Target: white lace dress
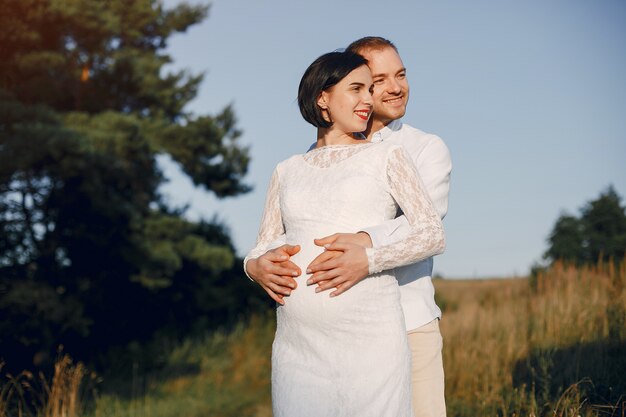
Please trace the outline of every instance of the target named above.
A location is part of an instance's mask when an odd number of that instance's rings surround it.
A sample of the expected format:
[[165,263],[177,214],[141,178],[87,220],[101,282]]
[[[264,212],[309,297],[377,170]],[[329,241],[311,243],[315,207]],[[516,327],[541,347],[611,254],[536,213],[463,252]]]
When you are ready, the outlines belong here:
[[367,249],[371,275],[341,295],[331,298],[328,292],[315,293],[315,286],[305,285],[309,275],[304,274],[297,278],[298,286],[277,310],[277,328],[272,351],[272,396],[274,417],[408,417],[412,416],[410,388],[410,356],[399,298],[398,284],[392,273],[382,271],[430,257],[443,251],[443,229],[409,157],[401,146],[385,142],[375,144],[335,145],[314,149],[303,155],[296,155],[278,164],[271,179],[257,244],[245,259],[261,256],[276,238],[284,233],[289,244],[301,244],[302,250],[291,259],[305,271],[309,262],[323,250],[313,244],[313,239],[337,232],[354,232],[395,217],[400,206],[414,230],[407,239],[384,247]]

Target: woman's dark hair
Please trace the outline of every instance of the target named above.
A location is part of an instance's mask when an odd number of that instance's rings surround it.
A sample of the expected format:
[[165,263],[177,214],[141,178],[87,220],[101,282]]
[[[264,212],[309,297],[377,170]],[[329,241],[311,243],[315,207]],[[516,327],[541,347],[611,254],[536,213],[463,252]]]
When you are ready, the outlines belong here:
[[367,61],[360,55],[350,52],[332,52],[323,55],[316,59],[306,70],[300,82],[298,92],[298,103],[301,113],[305,120],[316,127],[329,128],[333,123],[324,119],[320,108],[317,103],[319,96],[321,92],[329,89],[338,83],[351,72],[362,65],[366,65]]

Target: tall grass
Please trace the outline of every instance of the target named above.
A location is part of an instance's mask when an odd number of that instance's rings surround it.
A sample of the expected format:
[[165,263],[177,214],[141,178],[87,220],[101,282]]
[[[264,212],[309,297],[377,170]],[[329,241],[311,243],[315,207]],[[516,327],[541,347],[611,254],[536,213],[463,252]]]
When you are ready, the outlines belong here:
[[28,371],[24,371],[17,376],[7,375],[0,383],[0,417],[26,416],[41,417],[81,417],[84,412],[81,394],[81,385],[87,372],[82,363],[74,365],[69,356],[65,355],[56,360],[51,383],[41,374],[36,377]]
[[603,265],[579,268],[558,264],[530,279],[475,281],[438,281],[436,285],[441,304],[447,307],[441,325],[444,338],[444,362],[446,374],[446,391],[450,416],[584,416],[607,415],[622,416],[626,392],[626,330],[623,325],[626,314],[626,272],[623,263],[620,269]]
[[[435,280],[438,300],[444,311],[441,327],[444,338],[444,364],[446,375],[446,397],[449,417],[540,417],[625,417],[626,410],[626,261],[620,268],[603,264],[579,268],[558,264],[528,279],[476,280],[459,281]],[[33,377],[27,373],[4,380],[0,385],[0,417],[17,416],[71,417],[82,415],[93,417],[271,417],[270,390],[270,351],[275,327],[273,314],[263,317],[255,317],[229,332],[214,332],[202,338],[190,339],[168,350],[164,369],[149,375],[134,374],[129,384],[107,382],[123,389],[105,391],[89,403],[89,410],[80,406],[79,385],[85,374],[82,365],[72,365],[69,359],[61,359],[50,387],[43,383],[37,391],[42,393],[33,406],[25,401]]]

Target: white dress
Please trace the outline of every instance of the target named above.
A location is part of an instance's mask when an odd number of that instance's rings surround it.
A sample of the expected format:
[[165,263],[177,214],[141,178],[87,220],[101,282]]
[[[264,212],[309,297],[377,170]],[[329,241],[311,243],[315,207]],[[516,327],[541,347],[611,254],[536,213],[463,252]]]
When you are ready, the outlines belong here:
[[384,247],[367,249],[371,275],[337,297],[329,297],[330,291],[315,293],[315,286],[305,285],[309,275],[304,274],[296,279],[298,286],[285,301],[285,306],[277,306],[277,328],[272,350],[272,396],[274,417],[412,417],[410,387],[410,355],[399,297],[398,284],[393,274],[379,272],[432,256],[443,251],[443,229],[409,157],[401,146],[388,143],[367,143],[329,146],[314,149],[303,155],[296,155],[278,164],[271,179],[257,244],[245,259],[254,258],[264,254],[273,240],[285,232],[288,244],[301,244],[301,251],[290,259],[303,270],[323,249],[314,245],[313,240],[336,232],[352,233],[395,217],[400,206],[414,230],[405,240]]

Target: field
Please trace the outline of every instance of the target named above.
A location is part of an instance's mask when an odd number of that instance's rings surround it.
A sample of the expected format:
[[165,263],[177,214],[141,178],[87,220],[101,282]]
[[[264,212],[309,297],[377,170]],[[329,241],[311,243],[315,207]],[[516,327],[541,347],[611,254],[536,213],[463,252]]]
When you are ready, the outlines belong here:
[[[585,268],[573,268],[557,265],[530,278],[481,280],[435,280],[438,302],[444,311],[441,327],[444,338],[444,360],[448,417],[500,416],[538,416],[571,417],[607,416],[624,417],[626,411],[626,263],[619,269],[602,265]],[[273,315],[254,317],[229,332],[216,332],[163,350],[165,367],[157,373],[142,376],[135,372],[130,380],[121,383],[92,376],[79,364],[74,365],[67,358],[58,361],[56,381],[35,383],[36,378],[28,374],[7,377],[0,384],[0,417],[12,416],[20,405],[22,415],[106,417],[218,417],[271,416],[269,377],[270,350],[274,327]],[[26,395],[29,386],[40,395]]]

